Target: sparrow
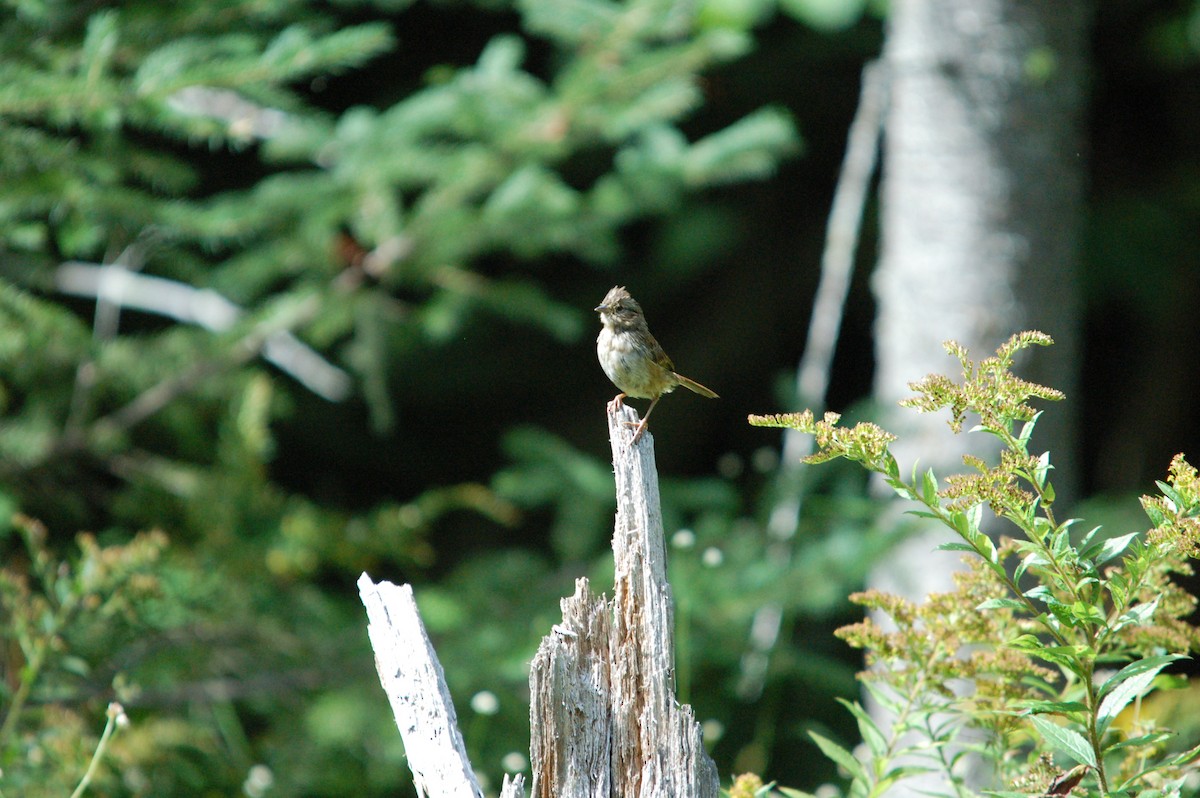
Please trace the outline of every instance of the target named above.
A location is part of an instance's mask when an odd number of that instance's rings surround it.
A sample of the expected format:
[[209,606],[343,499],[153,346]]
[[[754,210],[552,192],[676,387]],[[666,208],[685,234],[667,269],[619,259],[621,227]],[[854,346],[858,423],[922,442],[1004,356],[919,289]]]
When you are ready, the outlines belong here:
[[719,397],[714,391],[676,372],[674,364],[649,330],[641,308],[625,288],[618,286],[610,290],[601,303],[594,310],[599,313],[602,326],[597,342],[598,359],[605,373],[621,392],[609,404],[610,413],[623,405],[624,398],[647,398],[653,401],[639,424],[628,423],[637,428],[631,443],[636,444],[646,430],[649,417],[661,397],[681,385],[696,393],[709,398]]

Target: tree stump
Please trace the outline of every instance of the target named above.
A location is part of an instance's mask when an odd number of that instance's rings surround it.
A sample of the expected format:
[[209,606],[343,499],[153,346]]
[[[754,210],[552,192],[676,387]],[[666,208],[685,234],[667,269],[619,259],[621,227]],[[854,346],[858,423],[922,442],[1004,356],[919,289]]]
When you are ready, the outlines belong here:
[[703,747],[700,728],[690,707],[679,704],[675,697],[673,603],[666,575],[665,545],[652,436],[647,433],[636,446],[631,444],[637,413],[627,407],[608,412],[608,420],[616,479],[617,512],[613,541],[615,580],[612,600],[595,596],[585,578],[577,579],[575,595],[562,601],[563,619],[542,642],[531,668],[531,757],[533,772],[531,795],[537,798],[653,798],[716,798],[720,788],[715,765]]
[[[717,798],[720,788],[715,765],[704,749],[700,728],[691,709],[675,699],[673,603],[666,575],[665,547],[652,435],[646,434],[636,447],[631,442],[637,415],[630,407],[609,412],[608,419],[616,477],[617,512],[614,536],[615,582],[612,600],[593,594],[586,578],[577,579],[575,595],[562,600],[563,619],[542,642],[530,670],[532,795],[541,798]],[[369,617],[368,629],[380,678],[391,702],[419,795],[480,798],[482,792],[469,763],[442,669],[418,614],[410,585],[375,584],[363,573],[358,586]],[[524,778],[518,776],[503,783],[500,798],[523,798]]]

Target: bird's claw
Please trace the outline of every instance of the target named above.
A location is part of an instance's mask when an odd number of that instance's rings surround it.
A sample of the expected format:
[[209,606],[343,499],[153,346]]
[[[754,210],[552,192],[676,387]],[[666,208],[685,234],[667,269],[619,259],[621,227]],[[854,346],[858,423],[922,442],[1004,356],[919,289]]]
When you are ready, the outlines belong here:
[[640,422],[624,422],[626,426],[636,427],[635,433],[631,441],[631,444],[636,445],[646,431],[647,429],[647,420],[644,419]]
[[[637,444],[646,430],[649,414],[648,410],[646,416],[640,422],[626,421],[622,421],[623,425],[630,427],[635,427],[636,431],[631,441],[632,444]],[[608,403],[607,407],[610,414],[618,412],[624,405],[623,400],[627,397],[627,393],[621,393]]]

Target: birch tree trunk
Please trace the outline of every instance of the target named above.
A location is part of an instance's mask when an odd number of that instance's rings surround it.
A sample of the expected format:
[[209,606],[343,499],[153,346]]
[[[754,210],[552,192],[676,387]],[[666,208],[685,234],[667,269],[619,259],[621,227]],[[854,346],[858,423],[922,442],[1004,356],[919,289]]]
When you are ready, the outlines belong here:
[[[1044,380],[1071,395],[1077,381],[1078,359],[1076,253],[1081,225],[1082,162],[1080,150],[1086,17],[1080,0],[896,0],[892,3],[884,56],[893,84],[885,127],[881,258],[872,284],[878,300],[876,394],[889,429],[902,434],[893,449],[903,464],[918,455],[928,465],[957,467],[969,441],[948,436],[944,419],[895,410],[896,402],[911,394],[906,385],[928,373],[957,369],[940,344],[952,337],[983,358],[1017,330],[1035,328],[1054,336],[1057,346],[1040,350],[1021,368],[1035,380]],[[1064,472],[1074,432],[1068,407],[1056,407],[1038,430],[1058,440],[1054,452]]]
[[[878,301],[875,392],[885,427],[901,436],[892,448],[904,472],[916,459],[939,474],[960,470],[966,450],[985,456],[991,442],[980,435],[951,435],[944,417],[897,409],[896,403],[910,394],[907,384],[931,372],[957,376],[958,363],[943,352],[941,342],[953,338],[969,348],[976,359],[990,355],[1000,343],[1021,329],[1040,329],[1055,338],[1057,346],[1039,350],[1019,367],[1025,376],[1074,394],[1078,368],[1078,300],[1074,271],[1081,220],[1082,164],[1080,149],[1086,19],[1082,0],[893,0],[884,56],[893,85],[885,128],[881,256],[872,284]],[[957,556],[933,551],[942,535],[931,532],[912,538],[871,574],[870,586],[919,600],[932,591],[949,590]],[[1051,449],[1059,497],[1070,496],[1075,430],[1069,400],[1039,422],[1040,449]]]

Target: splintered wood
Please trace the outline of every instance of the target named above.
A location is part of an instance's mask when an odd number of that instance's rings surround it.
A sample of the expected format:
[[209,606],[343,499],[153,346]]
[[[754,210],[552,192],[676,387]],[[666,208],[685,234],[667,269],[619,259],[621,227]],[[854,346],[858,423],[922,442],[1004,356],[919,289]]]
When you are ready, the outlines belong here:
[[[610,411],[608,418],[616,477],[617,513],[614,535],[615,581],[612,600],[593,594],[586,578],[578,578],[574,595],[561,601],[563,619],[542,642],[530,670],[532,795],[538,798],[715,798],[719,793],[716,766],[703,748],[700,728],[690,708],[675,699],[673,603],[666,575],[664,536],[651,435],[632,445],[634,413],[629,407]],[[368,630],[380,676],[401,732],[418,796],[480,798],[484,794],[467,758],[444,674],[418,614],[410,587],[374,582],[364,573],[358,583],[369,621]],[[524,781],[520,775],[503,782],[499,798],[524,798]]]
[[533,774],[531,795],[540,798],[716,798],[719,782],[715,765],[703,747],[700,728],[691,709],[675,699],[673,602],[666,576],[665,545],[651,435],[645,435],[637,445],[631,445],[636,414],[628,407],[609,412],[608,419],[616,478],[617,511],[614,535],[615,581],[612,601],[592,593],[586,578],[577,579],[575,595],[562,601],[563,619],[542,642],[531,669],[531,755]]

